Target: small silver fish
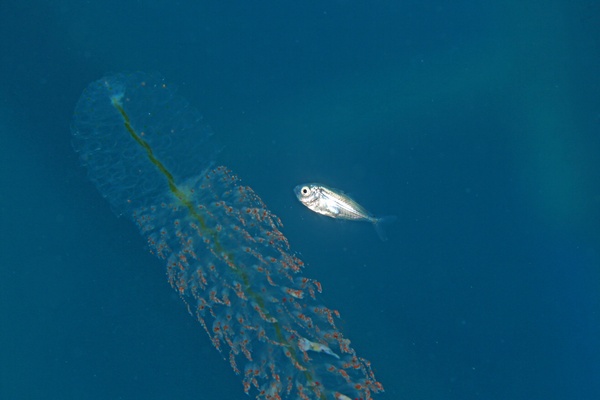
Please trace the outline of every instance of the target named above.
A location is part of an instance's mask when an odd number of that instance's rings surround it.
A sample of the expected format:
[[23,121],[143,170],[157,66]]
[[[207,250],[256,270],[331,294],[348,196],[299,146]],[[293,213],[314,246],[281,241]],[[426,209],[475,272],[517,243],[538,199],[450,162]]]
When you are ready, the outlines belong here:
[[330,188],[324,185],[312,183],[299,185],[293,189],[299,201],[311,210],[320,214],[333,218],[350,220],[371,222],[374,226],[377,233],[382,241],[386,241],[387,238],[383,229],[382,225],[396,221],[396,216],[375,217],[350,197],[339,190]]

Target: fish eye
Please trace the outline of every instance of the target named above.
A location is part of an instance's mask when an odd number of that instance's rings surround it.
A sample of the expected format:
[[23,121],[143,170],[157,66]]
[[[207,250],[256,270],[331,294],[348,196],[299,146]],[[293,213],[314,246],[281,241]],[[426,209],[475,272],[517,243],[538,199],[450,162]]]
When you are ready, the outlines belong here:
[[310,190],[311,189],[307,186],[303,186],[301,189],[301,193],[304,195],[305,195],[309,194]]

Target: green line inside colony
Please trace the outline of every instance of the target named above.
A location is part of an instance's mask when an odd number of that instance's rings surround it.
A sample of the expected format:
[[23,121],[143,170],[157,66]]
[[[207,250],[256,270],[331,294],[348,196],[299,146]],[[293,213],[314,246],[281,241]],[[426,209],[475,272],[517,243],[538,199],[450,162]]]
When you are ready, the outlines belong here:
[[[208,227],[202,215],[200,215],[186,193],[178,187],[173,176],[170,172],[154,154],[151,147],[135,130],[128,115],[124,109],[121,101],[123,96],[123,92],[110,96],[112,104],[122,117],[125,128],[135,142],[144,149],[150,162],[163,174],[167,181],[170,190],[173,194],[188,210],[193,219],[198,223],[203,234],[211,238],[215,246],[215,251],[219,254],[223,254],[234,264],[234,254],[224,249],[220,243],[217,230]],[[246,290],[246,294],[253,298],[261,309],[265,316],[270,317],[270,313],[265,306],[264,299],[257,293],[252,290],[248,276],[244,271],[236,267],[234,271],[244,283]],[[274,322],[274,328],[278,339],[281,343],[285,343],[293,359],[300,365],[301,365],[294,346],[290,344],[283,334],[281,326],[276,322]],[[315,382],[307,368],[303,372],[308,382]],[[322,392],[320,397],[325,398]]]

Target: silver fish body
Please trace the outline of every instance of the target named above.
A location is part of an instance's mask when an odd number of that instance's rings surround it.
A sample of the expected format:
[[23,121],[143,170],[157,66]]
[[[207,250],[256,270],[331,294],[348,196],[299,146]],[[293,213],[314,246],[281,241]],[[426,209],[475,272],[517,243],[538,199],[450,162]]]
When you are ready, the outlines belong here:
[[379,236],[383,241],[388,240],[381,225],[392,222],[397,218],[394,216],[388,216],[379,218],[374,216],[363,207],[347,195],[340,191],[320,184],[311,183],[295,186],[294,191],[299,201],[311,210],[318,213],[332,218],[350,220],[371,222],[373,224]]

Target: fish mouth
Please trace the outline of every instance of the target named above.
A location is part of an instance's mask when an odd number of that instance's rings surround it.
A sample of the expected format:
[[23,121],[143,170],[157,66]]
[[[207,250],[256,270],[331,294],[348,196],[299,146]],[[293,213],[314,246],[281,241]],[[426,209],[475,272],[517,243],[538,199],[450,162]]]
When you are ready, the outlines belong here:
[[301,197],[301,189],[303,185],[299,185],[295,186],[293,190],[296,196],[299,198]]

